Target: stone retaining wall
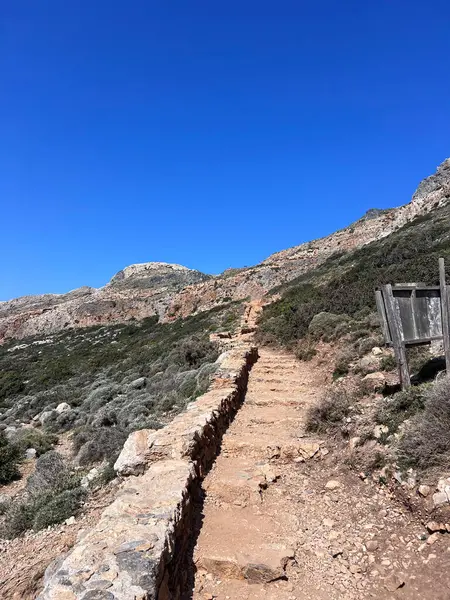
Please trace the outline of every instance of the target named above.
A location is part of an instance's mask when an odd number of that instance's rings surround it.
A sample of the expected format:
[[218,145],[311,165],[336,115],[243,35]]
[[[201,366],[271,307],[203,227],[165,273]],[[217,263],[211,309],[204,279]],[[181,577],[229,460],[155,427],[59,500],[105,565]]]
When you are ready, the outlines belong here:
[[195,503],[202,479],[218,454],[222,437],[245,395],[249,372],[258,355],[255,347],[242,344],[225,353],[209,391],[192,403],[166,427],[158,431],[142,430],[130,435],[115,466],[118,473],[125,477],[115,500],[103,513],[97,526],[83,534],[69,554],[52,564],[47,570],[40,600],[157,600],[178,599],[187,588],[190,568],[189,547],[193,543]]

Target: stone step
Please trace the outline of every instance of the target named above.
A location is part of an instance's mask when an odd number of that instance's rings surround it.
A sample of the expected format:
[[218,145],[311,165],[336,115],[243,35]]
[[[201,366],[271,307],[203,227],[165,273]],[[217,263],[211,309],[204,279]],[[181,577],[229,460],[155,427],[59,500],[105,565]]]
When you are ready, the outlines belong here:
[[253,507],[243,508],[238,511],[233,507],[226,511],[223,507],[215,509],[209,508],[208,519],[200,532],[197,546],[202,548],[201,555],[194,558],[197,570],[202,569],[220,579],[235,580],[244,580],[254,583],[265,583],[276,580],[285,576],[285,568],[288,561],[294,558],[293,540],[274,538],[274,532],[283,530],[282,524],[265,514],[258,513]]
[[220,600],[224,599],[241,600],[292,600],[294,596],[300,598],[295,592],[292,583],[286,580],[277,580],[267,584],[260,584],[243,580],[231,580],[227,579],[223,580],[213,577],[212,573],[207,573],[204,569],[200,569],[197,576],[202,586],[201,592],[195,591],[192,599],[196,600],[215,599]]
[[244,507],[250,504],[257,504],[261,502],[263,491],[267,489],[269,485],[275,484],[280,475],[279,469],[275,466],[270,464],[268,460],[259,460],[246,456],[240,456],[231,461],[226,459],[218,460],[204,485],[208,499],[216,503],[223,503],[231,505]]

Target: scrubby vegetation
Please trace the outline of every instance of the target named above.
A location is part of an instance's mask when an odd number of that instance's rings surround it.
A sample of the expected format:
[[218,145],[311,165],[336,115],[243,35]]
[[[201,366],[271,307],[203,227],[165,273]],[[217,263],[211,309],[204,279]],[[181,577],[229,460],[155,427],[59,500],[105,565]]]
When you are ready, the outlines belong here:
[[[186,404],[206,390],[218,353],[217,345],[209,342],[209,333],[214,330],[233,327],[241,311],[240,304],[231,304],[218,309],[169,324],[158,324],[155,317],[124,325],[94,327],[55,334],[46,339],[29,339],[0,346],[0,372],[9,375],[1,380],[0,397],[0,421],[5,425],[14,426],[21,422],[33,422],[37,418],[46,432],[57,434],[70,430],[77,430],[76,440],[85,439],[90,445],[83,455],[83,461],[100,459],[122,444],[124,435],[135,429],[146,427],[158,428],[167,419],[167,415],[182,410]],[[112,440],[113,449],[105,444],[105,452],[99,450],[99,440]],[[68,404],[67,409],[58,410],[60,403]],[[106,427],[109,435],[103,434]]]
[[424,409],[425,403],[424,395],[428,385],[413,387],[399,392],[390,397],[383,399],[375,417],[376,423],[388,427],[387,436],[391,435],[397,432],[402,423]]
[[342,429],[345,424],[345,420],[351,413],[354,408],[355,399],[344,387],[330,387],[318,403],[310,407],[307,413],[306,426],[306,430],[314,433],[335,432],[339,429]]
[[[81,485],[82,478],[94,464],[102,464],[95,485],[105,484],[114,477],[113,465],[129,433],[140,428],[159,428],[169,421],[190,402],[206,391],[215,368],[220,346],[209,341],[209,334],[216,330],[229,331],[236,326],[242,313],[242,304],[230,303],[207,312],[168,324],[158,324],[156,317],[121,325],[94,327],[57,333],[44,339],[34,338],[8,343],[0,347],[0,486],[20,477],[20,465],[28,449],[34,449],[37,459],[35,472],[29,477],[24,492],[1,506],[0,537],[12,538],[30,529],[38,530],[63,521],[80,510],[87,496],[86,484]],[[69,434],[73,456],[64,458],[53,450],[62,434]]]
[[57,452],[49,451],[37,460],[35,473],[29,478],[25,492],[20,499],[10,502],[4,511],[3,523],[0,529],[0,536],[4,538],[13,538],[30,529],[37,531],[51,525],[61,523],[68,518],[77,514],[87,495],[87,490],[80,485],[80,477],[69,470],[63,458]]
[[19,465],[23,456],[20,448],[16,445],[9,442],[4,433],[0,431],[0,485],[5,485],[20,477]]
[[[382,478],[391,469],[427,471],[432,469],[450,470],[450,378],[431,383],[444,367],[442,358],[431,358],[429,346],[407,349],[408,364],[415,385],[409,389],[395,393],[395,383],[384,388],[387,397],[381,398],[378,393],[383,387],[383,375],[370,381],[361,381],[368,374],[377,371],[389,372],[397,370],[393,352],[371,349],[384,345],[376,311],[374,290],[385,283],[419,281],[429,285],[438,285],[438,257],[444,257],[450,270],[450,205],[416,219],[387,237],[349,253],[339,253],[328,259],[324,264],[276,290],[282,297],[265,308],[259,323],[258,338],[261,343],[280,344],[293,350],[298,358],[309,361],[318,351],[320,361],[323,347],[327,361],[332,356],[332,369],[335,382],[317,405],[309,409],[307,425],[310,432],[348,435],[353,441],[355,451],[350,452],[350,461],[355,461],[356,468],[369,473],[383,468]],[[353,392],[355,385],[359,387],[362,397]]]
[[[362,310],[375,312],[374,290],[382,284],[405,281],[420,281],[432,285],[438,284],[438,257],[446,257],[447,266],[450,270],[450,207],[446,206],[431,213],[424,218],[418,218],[387,237],[347,254],[336,254],[319,267],[274,291],[282,294],[282,298],[265,308],[259,325],[259,339],[263,342],[276,342],[287,345],[305,337],[312,325],[314,335],[319,334],[329,337],[346,329],[346,316],[355,317]],[[319,313],[333,313],[334,318],[320,326]],[[335,318],[340,314],[342,324]]]
[[397,450],[400,463],[405,467],[411,467],[421,470],[426,470],[438,467],[448,470],[450,465],[450,377],[446,376],[429,388],[420,402],[420,409],[408,423],[403,434],[400,439]]

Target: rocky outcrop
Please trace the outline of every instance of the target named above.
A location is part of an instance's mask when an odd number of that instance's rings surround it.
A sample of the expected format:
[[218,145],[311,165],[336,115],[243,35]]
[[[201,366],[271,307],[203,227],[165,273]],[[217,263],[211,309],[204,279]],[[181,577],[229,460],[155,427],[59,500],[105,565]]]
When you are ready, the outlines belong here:
[[359,220],[348,227],[326,237],[273,254],[260,264],[249,268],[229,269],[219,276],[212,277],[182,266],[163,263],[147,263],[129,266],[115,275],[109,284],[100,289],[84,288],[62,295],[29,296],[6,302],[0,302],[0,343],[10,337],[21,338],[33,335],[46,334],[66,328],[125,322],[132,318],[139,319],[156,315],[164,322],[213,308],[226,302],[249,298],[253,300],[261,299],[268,291],[297,277],[319,265],[337,252],[347,252],[387,236],[418,216],[424,215],[448,202],[450,195],[450,158],[438,167],[435,174],[424,180],[418,187],[410,203],[401,207],[387,210],[371,209]]
[[72,327],[84,327],[99,324],[107,324],[122,323],[134,318],[138,320],[155,315],[162,317],[170,301],[180,290],[189,285],[210,279],[208,275],[181,266],[162,263],[146,263],[141,265],[133,265],[116,274],[109,284],[99,289],[84,287],[66,294],[49,294],[38,296],[28,296],[5,302],[0,302],[0,343],[9,338],[23,338],[29,336],[46,334]]
[[192,541],[195,504],[201,481],[218,453],[222,436],[245,394],[249,370],[258,357],[254,347],[241,343],[223,355],[220,368],[209,391],[192,404],[166,427],[158,431],[143,430],[130,436],[116,464],[117,471],[124,475],[132,474],[123,482],[115,500],[104,512],[97,526],[86,532],[69,553],[47,569],[41,600],[130,600],[144,600],[180,598],[180,590],[185,589],[190,557],[188,544]]

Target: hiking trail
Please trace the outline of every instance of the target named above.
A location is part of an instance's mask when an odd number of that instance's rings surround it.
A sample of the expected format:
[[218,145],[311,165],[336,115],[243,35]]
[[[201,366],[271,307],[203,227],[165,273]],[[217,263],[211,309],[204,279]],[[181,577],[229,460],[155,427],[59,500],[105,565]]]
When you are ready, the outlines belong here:
[[449,600],[450,585],[447,575],[450,564],[450,548],[445,548],[445,536],[431,547],[423,541],[424,527],[391,496],[389,490],[358,477],[342,460],[332,442],[304,432],[307,407],[318,400],[331,379],[325,368],[316,361],[299,362],[292,354],[261,348],[259,359],[252,369],[245,401],[223,438],[221,452],[203,483],[204,500],[199,534],[194,551],[195,579],[192,597],[196,600],[360,600],[365,598]]

